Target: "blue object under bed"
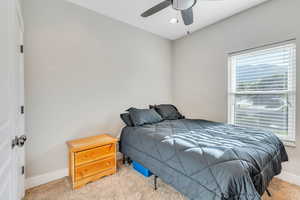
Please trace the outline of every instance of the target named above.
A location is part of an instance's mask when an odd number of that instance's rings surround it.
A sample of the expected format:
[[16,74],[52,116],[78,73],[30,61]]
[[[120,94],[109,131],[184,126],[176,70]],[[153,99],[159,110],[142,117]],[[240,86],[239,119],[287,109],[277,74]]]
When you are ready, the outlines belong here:
[[132,161],[133,167],[134,169],[146,177],[150,177],[152,174],[152,172],[148,169],[144,167],[144,166],[139,163],[135,161]]

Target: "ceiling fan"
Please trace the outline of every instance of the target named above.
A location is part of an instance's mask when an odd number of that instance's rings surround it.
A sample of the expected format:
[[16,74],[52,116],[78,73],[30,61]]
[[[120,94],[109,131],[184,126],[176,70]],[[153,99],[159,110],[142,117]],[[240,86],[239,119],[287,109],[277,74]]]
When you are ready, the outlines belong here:
[[197,2],[197,0],[166,0],[149,9],[140,15],[143,17],[148,17],[168,7],[172,5],[173,9],[180,11],[185,25],[190,25],[192,24],[194,20],[193,13],[193,7]]

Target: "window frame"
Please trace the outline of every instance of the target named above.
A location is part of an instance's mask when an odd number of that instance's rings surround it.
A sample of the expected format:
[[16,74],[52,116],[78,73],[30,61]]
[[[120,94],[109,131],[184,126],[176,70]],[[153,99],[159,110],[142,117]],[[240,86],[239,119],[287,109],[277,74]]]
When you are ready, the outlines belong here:
[[[292,74],[287,78],[291,79],[291,87],[286,91],[271,91],[261,92],[261,94],[274,93],[288,94],[289,97],[292,97],[292,109],[288,113],[288,127],[289,127],[287,136],[276,135],[284,142],[285,145],[295,147],[296,141],[296,79],[297,57],[297,53],[296,39],[291,39],[293,40],[288,40],[284,42],[280,42],[273,44],[265,45],[258,47],[240,51],[228,54],[228,89],[227,93],[228,101],[228,113],[227,120],[229,124],[234,124],[235,110],[234,111],[235,105],[234,107],[235,101],[235,96],[238,94],[251,94],[251,91],[247,92],[236,92],[235,89],[236,89],[235,84],[236,83],[235,76],[235,71],[236,69],[232,58],[236,56],[247,54],[263,50],[266,50],[282,46],[293,45],[295,48],[294,56],[295,60],[294,64],[292,67]],[[254,92],[256,94],[260,92]]]

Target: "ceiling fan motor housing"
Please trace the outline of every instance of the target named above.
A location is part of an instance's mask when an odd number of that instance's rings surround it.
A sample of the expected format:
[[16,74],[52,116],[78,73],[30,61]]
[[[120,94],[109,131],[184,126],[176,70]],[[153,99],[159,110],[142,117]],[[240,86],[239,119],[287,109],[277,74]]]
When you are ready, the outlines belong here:
[[179,10],[184,10],[188,9],[192,7],[196,4],[196,0],[172,0],[172,5],[174,9]]

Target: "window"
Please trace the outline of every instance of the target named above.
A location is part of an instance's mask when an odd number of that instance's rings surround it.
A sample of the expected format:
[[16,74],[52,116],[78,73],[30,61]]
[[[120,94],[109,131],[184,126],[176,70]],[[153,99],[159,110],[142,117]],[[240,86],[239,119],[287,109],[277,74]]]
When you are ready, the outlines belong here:
[[295,138],[295,116],[296,80],[296,49],[295,40],[287,42],[255,49],[245,51],[230,55],[229,60],[229,123],[246,127],[252,127],[270,130],[287,143],[294,144]]

